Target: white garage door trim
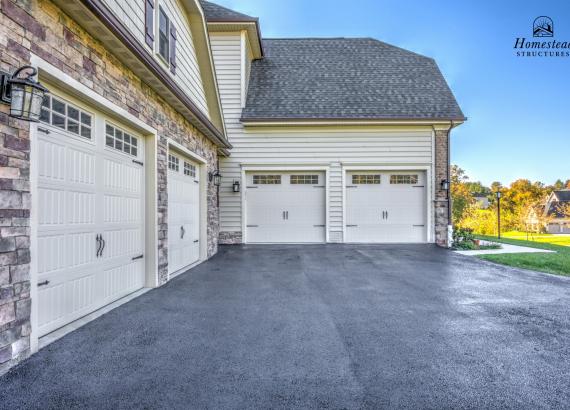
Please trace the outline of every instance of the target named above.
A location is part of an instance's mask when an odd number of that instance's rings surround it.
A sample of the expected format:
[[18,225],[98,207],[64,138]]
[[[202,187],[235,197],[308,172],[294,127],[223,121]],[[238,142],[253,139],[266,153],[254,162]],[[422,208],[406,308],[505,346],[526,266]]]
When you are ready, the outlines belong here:
[[347,235],[346,228],[347,218],[346,214],[347,210],[346,189],[347,173],[354,171],[380,171],[384,172],[393,171],[410,171],[425,172],[426,178],[426,187],[425,191],[426,197],[426,206],[427,242],[434,242],[435,234],[435,230],[433,222],[433,206],[434,194],[433,190],[434,184],[432,166],[428,165],[412,165],[408,166],[404,165],[349,165],[343,166],[342,175],[342,192],[343,214],[342,216],[343,242],[346,242]]
[[197,169],[199,182],[199,202],[200,206],[199,213],[199,259],[194,263],[169,274],[170,279],[201,263],[207,259],[208,246],[207,235],[207,194],[208,184],[207,161],[205,158],[189,150],[173,140],[167,139],[168,147],[167,158],[170,153],[179,156],[186,157],[198,165]]
[[[156,172],[157,154],[157,134],[155,130],[127,111],[104,98],[42,59],[32,54],[31,64],[38,68],[40,80],[62,97],[76,105],[89,111],[96,110],[102,113],[112,121],[117,121],[131,129],[145,140],[145,154],[144,161],[146,169],[145,176],[145,243],[144,247],[145,267],[145,287],[156,287],[158,283],[158,251],[157,196],[157,176]],[[37,234],[38,210],[37,195],[31,195],[31,213],[30,217],[31,235],[30,289],[32,302],[31,317],[31,353],[37,352],[39,345],[38,312]],[[31,187],[37,187],[35,152],[38,148],[37,139],[37,124],[30,124],[31,146],[30,177]],[[74,321],[65,327],[73,327]]]
[[329,217],[329,207],[330,167],[326,166],[302,165],[293,166],[289,165],[279,165],[266,166],[262,166],[242,165],[241,170],[241,197],[242,241],[244,243],[248,243],[247,234],[247,203],[246,199],[247,185],[247,173],[260,171],[258,172],[291,172],[314,171],[324,172],[325,176],[325,242],[329,242],[329,228],[330,224]]

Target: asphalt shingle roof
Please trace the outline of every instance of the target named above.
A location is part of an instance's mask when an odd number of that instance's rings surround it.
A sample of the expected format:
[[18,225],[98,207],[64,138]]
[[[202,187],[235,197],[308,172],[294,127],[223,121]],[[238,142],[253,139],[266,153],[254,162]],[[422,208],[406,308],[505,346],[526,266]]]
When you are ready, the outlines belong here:
[[230,22],[230,21],[243,22],[245,21],[250,22],[256,22],[258,19],[254,17],[246,15],[224,7],[210,2],[201,0],[200,2],[205,15],[207,21]]
[[557,197],[559,201],[570,201],[570,189],[564,189],[566,190],[562,190],[554,191],[555,196]]
[[463,114],[439,69],[433,59],[369,38],[332,38],[328,39],[278,39],[264,40],[265,58],[253,61],[246,105],[242,114],[242,120],[312,119],[465,119]]

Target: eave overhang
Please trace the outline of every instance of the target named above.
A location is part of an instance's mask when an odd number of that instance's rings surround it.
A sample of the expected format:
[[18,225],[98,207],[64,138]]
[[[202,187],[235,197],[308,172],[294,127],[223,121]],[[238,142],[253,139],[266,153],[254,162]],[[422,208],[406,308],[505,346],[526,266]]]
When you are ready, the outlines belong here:
[[467,120],[466,116],[461,118],[437,118],[429,119],[405,118],[383,119],[360,119],[338,118],[315,119],[307,118],[242,118],[241,121],[244,126],[249,127],[276,127],[281,126],[285,127],[306,126],[362,126],[389,125],[445,125],[453,127],[460,125]]
[[249,21],[219,20],[207,20],[208,30],[213,33],[220,32],[235,32],[246,31],[251,45],[254,59],[259,59],[264,57],[264,53],[260,28],[258,20],[257,19]]
[[223,120],[220,128],[216,127],[212,122],[176,83],[166,71],[153,57],[145,47],[124,26],[108,7],[98,0],[79,0],[75,1],[63,0],[53,0],[61,9],[69,15],[91,35],[96,39],[100,41],[124,64],[130,69],[144,82],[190,122],[223,152],[233,147],[227,140],[223,128]]

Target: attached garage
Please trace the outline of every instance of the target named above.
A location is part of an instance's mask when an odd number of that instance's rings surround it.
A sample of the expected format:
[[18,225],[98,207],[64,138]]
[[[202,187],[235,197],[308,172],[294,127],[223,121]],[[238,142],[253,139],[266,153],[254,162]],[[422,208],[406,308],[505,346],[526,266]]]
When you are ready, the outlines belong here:
[[248,243],[323,243],[326,239],[326,176],[325,172],[309,171],[292,172],[264,171],[246,173],[247,186],[245,199],[247,212],[246,218],[246,237]]
[[37,230],[35,236],[37,250],[35,263],[38,287],[38,335],[42,336],[143,287],[145,283],[144,251],[145,247],[145,139],[116,119],[107,116],[86,104],[69,101],[53,93],[44,103],[41,120],[35,132],[36,148],[33,160],[32,195],[36,197]]
[[392,172],[380,171],[348,171],[346,175],[346,242],[359,243],[410,243],[427,241],[427,232],[426,179],[425,172],[403,171]]
[[171,151],[168,156],[168,256],[169,276],[173,276],[199,261],[200,257],[200,179],[199,164],[187,157]]

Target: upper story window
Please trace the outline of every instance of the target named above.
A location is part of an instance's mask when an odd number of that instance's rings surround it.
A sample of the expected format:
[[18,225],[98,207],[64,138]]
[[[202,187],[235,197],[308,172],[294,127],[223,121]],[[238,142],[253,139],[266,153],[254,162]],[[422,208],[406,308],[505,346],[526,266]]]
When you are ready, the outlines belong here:
[[159,31],[158,46],[158,53],[168,64],[170,56],[170,46],[169,42],[170,38],[169,34],[170,32],[170,21],[162,7],[159,7],[159,21],[158,27]]

